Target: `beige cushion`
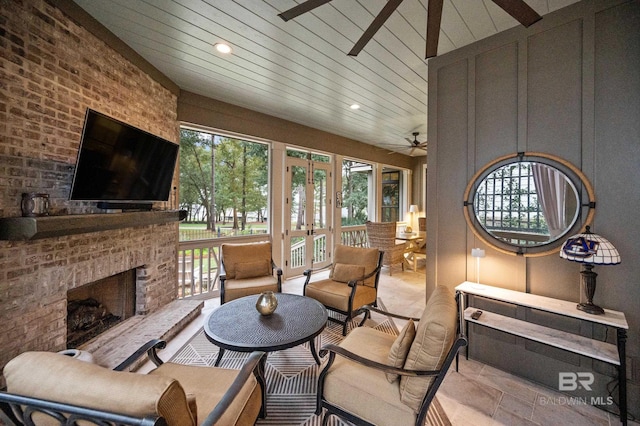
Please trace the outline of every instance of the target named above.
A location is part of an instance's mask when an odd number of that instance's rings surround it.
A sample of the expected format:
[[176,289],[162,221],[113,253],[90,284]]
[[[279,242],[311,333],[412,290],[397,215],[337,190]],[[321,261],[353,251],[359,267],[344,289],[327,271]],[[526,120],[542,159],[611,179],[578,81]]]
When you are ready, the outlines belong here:
[[265,291],[271,291],[276,292],[278,291],[277,278],[271,275],[239,280],[238,279],[230,280],[225,281],[225,302],[227,302],[242,297],[261,293]]
[[[404,365],[404,369],[421,370],[436,370],[440,368],[455,339],[457,324],[457,308],[453,294],[447,287],[437,286],[428,301],[417,328],[415,337]],[[417,412],[427,389],[433,380],[433,377],[412,377],[402,376],[400,380],[401,401]]]
[[271,275],[270,260],[263,259],[258,261],[238,263],[235,264],[235,279],[245,279],[264,276]]
[[[336,264],[341,264],[362,265],[365,269],[364,275],[367,275],[374,271],[378,263],[379,255],[379,250],[375,248],[367,248],[353,247],[341,245],[337,245],[335,248],[333,263]],[[375,286],[376,275],[364,280],[364,284],[371,287]]]
[[[412,409],[401,403],[398,382],[389,383],[383,371],[374,370],[348,360],[340,356],[336,356],[335,361],[326,377],[323,393],[326,399],[332,403],[376,425],[415,425],[416,416]],[[340,346],[363,357],[386,365],[390,349],[397,336],[367,327],[360,327],[352,330],[340,344]]]
[[[311,282],[305,287],[304,294],[305,296],[313,298],[324,305],[345,312],[349,310],[349,299],[352,289],[347,284],[329,279]],[[352,305],[353,309],[357,309],[365,305],[376,302],[377,293],[375,288],[358,284],[355,288],[355,294]]]
[[236,279],[236,264],[239,264],[247,262],[255,262],[261,260],[267,260],[271,265],[272,251],[272,246],[270,242],[257,242],[259,243],[236,244],[223,244],[221,247],[222,257],[222,261],[224,265],[227,279]]
[[[184,388],[186,393],[194,395],[197,402],[197,416],[200,423],[204,421],[213,408],[219,403],[222,397],[238,374],[239,370],[213,367],[207,367],[177,364],[167,361],[149,374],[156,377],[167,377],[177,380]],[[244,385],[231,406],[225,413],[218,424],[223,425],[235,425],[254,424],[260,411],[261,403],[261,390],[255,378],[252,374],[250,378]]]
[[[3,370],[9,392],[22,395],[103,410],[138,417],[152,416],[165,418],[170,426],[196,425],[195,420],[190,411],[185,392],[179,382],[169,377],[155,376],[125,372],[119,372],[66,356],[49,352],[26,352],[9,361]],[[59,424],[57,423],[39,422],[38,424]]]
[[[391,347],[388,359],[388,365],[398,368],[402,368],[405,363],[407,355],[414,340],[416,331],[413,320],[409,320],[405,325]],[[391,383],[399,378],[398,374],[387,373],[386,376],[388,381]]]
[[364,276],[364,272],[365,268],[363,265],[345,264],[341,263],[335,263],[331,272],[330,277],[334,280],[340,282],[347,283],[352,280],[356,280]]

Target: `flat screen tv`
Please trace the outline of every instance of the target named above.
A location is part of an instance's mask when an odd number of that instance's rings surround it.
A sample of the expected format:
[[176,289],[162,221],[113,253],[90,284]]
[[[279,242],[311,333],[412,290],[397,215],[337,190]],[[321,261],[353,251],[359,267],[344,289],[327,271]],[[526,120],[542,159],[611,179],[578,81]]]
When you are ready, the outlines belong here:
[[70,196],[70,200],[94,201],[124,203],[149,203],[156,201],[167,201],[171,191],[171,184],[179,148],[176,144],[95,111],[88,109],[86,115]]

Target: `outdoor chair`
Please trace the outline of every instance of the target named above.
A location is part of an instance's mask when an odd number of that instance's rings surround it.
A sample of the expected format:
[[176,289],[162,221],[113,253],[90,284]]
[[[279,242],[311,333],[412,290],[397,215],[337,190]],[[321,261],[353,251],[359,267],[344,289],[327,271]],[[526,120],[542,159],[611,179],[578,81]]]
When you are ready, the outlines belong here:
[[[363,313],[365,314],[362,323],[367,319],[368,311],[362,307],[368,305],[377,306],[377,290],[381,265],[382,253],[376,249],[336,245],[334,252],[333,263],[323,268],[304,270],[306,278],[303,290],[303,295],[316,299],[329,310],[340,314],[345,317],[343,321],[330,315],[328,319],[343,325],[343,335],[346,335],[348,324],[351,319]],[[329,278],[311,282],[312,274],[325,269],[331,269]]]
[[[371,307],[367,309],[407,321],[400,334],[396,336],[368,327],[355,328],[339,345],[330,344],[323,346],[319,355],[324,356],[329,352],[329,358],[319,377],[317,392],[316,414],[321,414],[323,408],[327,409],[322,424],[326,425],[330,416],[336,415],[357,425],[382,426],[424,425],[426,414],[435,395],[459,349],[467,344],[466,337],[457,334],[457,305],[453,294],[447,287],[438,286],[430,298],[420,319],[391,314]],[[417,330],[413,324],[418,321]]]
[[366,221],[366,225],[368,244],[370,248],[376,248],[384,253],[382,262],[382,266],[389,266],[389,274],[392,275],[392,269],[394,265],[400,264],[404,272],[405,253],[407,252],[407,242],[396,243],[396,229],[397,227],[395,222],[374,222]]
[[[0,424],[45,426],[54,425],[123,425],[154,426],[237,425],[254,424],[263,411],[264,380],[259,364],[265,352],[253,352],[239,370],[204,366],[194,366],[162,362],[155,351],[166,346],[163,340],[151,340],[113,370],[55,352],[25,352],[8,362],[3,372],[7,385],[7,391],[0,392]],[[146,375],[125,370],[146,353],[157,368]]]
[[419,233],[420,239],[417,240],[412,249],[412,253],[411,254],[413,262],[414,273],[417,269],[417,265],[418,259],[426,259],[426,218],[418,218],[419,228]]
[[255,294],[259,294],[266,291],[281,292],[281,282],[282,270],[276,266],[272,259],[272,242],[259,242],[244,244],[225,244],[221,245],[220,280],[220,294],[221,304],[242,297]]

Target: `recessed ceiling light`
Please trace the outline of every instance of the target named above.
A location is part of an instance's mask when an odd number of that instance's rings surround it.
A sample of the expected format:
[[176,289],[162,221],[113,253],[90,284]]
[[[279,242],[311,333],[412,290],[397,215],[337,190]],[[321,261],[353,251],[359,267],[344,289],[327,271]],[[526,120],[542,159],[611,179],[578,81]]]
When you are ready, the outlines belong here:
[[225,54],[231,53],[232,48],[228,45],[223,43],[216,43],[214,46],[218,52]]
[[355,110],[356,110],[360,109],[360,105],[356,104],[352,104],[351,106],[350,104],[350,109]]

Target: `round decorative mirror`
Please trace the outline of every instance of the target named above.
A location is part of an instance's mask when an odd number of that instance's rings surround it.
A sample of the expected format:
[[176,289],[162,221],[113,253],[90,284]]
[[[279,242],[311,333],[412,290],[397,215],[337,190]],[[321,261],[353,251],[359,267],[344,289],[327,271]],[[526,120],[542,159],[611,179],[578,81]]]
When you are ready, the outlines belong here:
[[568,162],[557,157],[543,153],[518,153],[499,158],[488,164],[476,173],[469,183],[464,195],[465,218],[476,236],[492,247],[505,253],[529,256],[538,256],[548,254],[557,250],[563,242],[563,237],[578,230],[590,222],[594,213],[595,199],[592,187],[585,175],[577,168]]

